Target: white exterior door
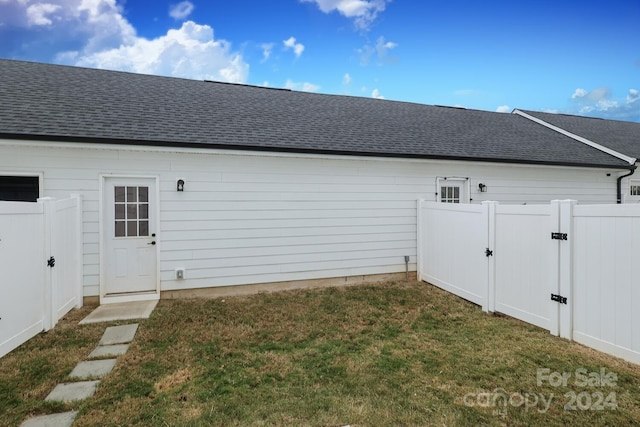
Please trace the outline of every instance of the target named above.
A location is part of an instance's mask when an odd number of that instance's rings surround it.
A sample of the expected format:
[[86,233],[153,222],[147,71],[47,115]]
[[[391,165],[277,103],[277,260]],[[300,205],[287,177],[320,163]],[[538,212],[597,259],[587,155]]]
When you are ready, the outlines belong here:
[[158,203],[155,178],[123,178],[105,177],[103,189],[103,247],[103,265],[101,295],[103,303],[111,297],[123,296],[117,300],[154,299],[158,297],[158,279],[157,266],[158,252],[156,243]]

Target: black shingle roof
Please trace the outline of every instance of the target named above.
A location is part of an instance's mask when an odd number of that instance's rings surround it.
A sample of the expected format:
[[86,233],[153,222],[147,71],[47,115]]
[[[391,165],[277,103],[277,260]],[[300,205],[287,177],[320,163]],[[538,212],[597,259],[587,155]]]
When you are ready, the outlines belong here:
[[241,85],[208,82],[0,59],[0,137],[106,143],[199,147],[395,157],[476,160],[499,162],[607,167],[625,167],[626,163],[517,115],[345,96],[316,94]]
[[610,120],[571,115],[555,114],[521,110],[526,113],[572,133],[631,157],[640,159],[640,123]]

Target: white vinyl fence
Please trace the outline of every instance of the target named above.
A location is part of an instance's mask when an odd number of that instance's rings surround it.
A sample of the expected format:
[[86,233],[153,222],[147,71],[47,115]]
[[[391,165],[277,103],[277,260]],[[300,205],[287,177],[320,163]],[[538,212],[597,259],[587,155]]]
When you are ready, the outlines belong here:
[[40,332],[53,328],[59,319],[74,307],[82,307],[82,202],[80,196],[73,196],[69,199],[59,200],[48,198],[39,199],[37,203],[15,202],[0,202],[0,358]]
[[485,311],[503,313],[549,330],[552,334],[577,341],[597,349],[640,364],[640,276],[634,271],[634,261],[640,260],[640,205],[579,205],[573,200],[554,201],[549,205],[501,205],[496,202],[485,202],[481,205],[454,205],[420,200],[418,208],[418,272],[419,278],[480,305]]

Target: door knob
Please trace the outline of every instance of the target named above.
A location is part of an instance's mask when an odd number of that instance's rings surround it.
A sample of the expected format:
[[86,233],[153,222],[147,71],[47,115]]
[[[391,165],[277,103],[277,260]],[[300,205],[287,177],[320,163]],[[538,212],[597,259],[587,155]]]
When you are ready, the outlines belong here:
[[152,241],[152,242],[146,244],[151,245],[156,245],[156,241]]

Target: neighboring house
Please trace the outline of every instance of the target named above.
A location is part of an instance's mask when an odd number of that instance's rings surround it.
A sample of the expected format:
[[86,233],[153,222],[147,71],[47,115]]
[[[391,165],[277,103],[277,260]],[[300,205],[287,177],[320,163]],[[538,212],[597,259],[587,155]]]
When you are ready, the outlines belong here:
[[615,203],[617,178],[630,172],[633,161],[590,145],[517,114],[506,114],[346,96],[324,95],[242,85],[197,81],[0,59],[0,198],[32,201],[43,196],[62,198],[81,193],[84,201],[84,297],[110,302],[201,294],[203,289],[252,284],[251,290],[380,278],[405,273],[405,256],[409,256],[409,270],[416,270],[416,199],[460,203],[494,200],[506,203],[547,203],[552,199],[574,198],[583,203]]

